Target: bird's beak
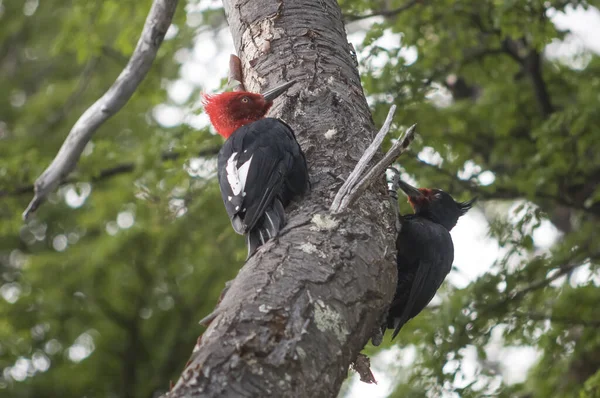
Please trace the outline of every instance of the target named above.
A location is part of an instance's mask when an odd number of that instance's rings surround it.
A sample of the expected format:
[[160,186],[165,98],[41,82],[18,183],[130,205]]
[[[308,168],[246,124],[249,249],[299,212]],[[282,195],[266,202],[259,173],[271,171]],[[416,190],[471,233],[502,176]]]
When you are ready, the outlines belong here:
[[283,93],[296,82],[295,78],[294,80],[287,82],[276,87],[266,91],[262,94],[265,100],[268,101],[272,101]]
[[424,194],[416,188],[405,182],[399,179],[398,183],[399,187],[405,194],[410,199],[414,201],[414,200],[425,197],[424,196]]

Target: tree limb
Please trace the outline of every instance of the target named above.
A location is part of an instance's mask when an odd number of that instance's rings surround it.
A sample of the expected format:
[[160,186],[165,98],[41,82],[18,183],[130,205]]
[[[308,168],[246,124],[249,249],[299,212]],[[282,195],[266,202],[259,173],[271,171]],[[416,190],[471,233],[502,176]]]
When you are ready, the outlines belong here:
[[342,186],[338,191],[331,205],[330,212],[337,213],[340,211],[342,201],[350,191],[354,187],[357,185],[359,179],[362,175],[375,154],[379,149],[390,129],[394,114],[396,109],[396,105],[392,105],[390,109],[383,125],[375,137],[370,145],[364,153]]
[[338,212],[344,211],[349,206],[377,179],[384,175],[386,169],[402,154],[407,151],[410,144],[413,141],[416,124],[410,127],[405,133],[403,137],[395,142],[383,158],[373,167],[368,171],[365,175],[356,185],[352,187],[350,192],[343,198],[340,206]]
[[540,53],[532,49],[525,59],[525,66],[531,81],[536,99],[541,112],[544,118],[548,118],[554,111],[554,107],[551,101],[551,98],[545,81],[542,74],[542,65]]
[[106,93],[89,108],[85,112],[74,125],[55,158],[50,165],[35,182],[35,192],[34,197],[23,214],[24,220],[36,210],[50,192],[57,187],[60,183],[75,167],[82,152],[96,130],[107,120],[124,106],[148,72],[172,20],[178,0],[154,0],[137,45],[127,65],[115,82]]
[[[545,119],[555,111],[545,82],[542,75],[542,56],[537,50],[528,47],[525,39],[515,40],[507,37],[502,42],[505,52],[513,58],[516,62],[520,64],[525,72],[530,78],[534,92],[534,95],[543,116]],[[527,55],[522,56],[523,52]]]

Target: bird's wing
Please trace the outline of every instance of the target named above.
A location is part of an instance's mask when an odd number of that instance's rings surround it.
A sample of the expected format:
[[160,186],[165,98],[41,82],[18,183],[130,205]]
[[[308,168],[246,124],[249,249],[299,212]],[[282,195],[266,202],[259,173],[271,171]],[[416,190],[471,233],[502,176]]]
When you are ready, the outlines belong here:
[[238,129],[226,142],[219,153],[218,177],[223,200],[234,229],[240,234],[244,234],[251,230],[264,214],[265,210],[280,193],[288,172],[293,163],[292,155],[289,150],[294,145],[298,145],[285,130],[290,128],[274,119],[263,119]]
[[414,277],[407,302],[401,316],[395,320],[393,338],[398,334],[403,325],[417,313],[423,310],[435,295],[451,268],[453,260],[453,244],[449,233],[442,226],[427,223],[425,228],[413,228],[414,232],[418,233],[421,242],[420,246],[422,250],[418,255],[420,259]]
[[[413,280],[409,295],[409,298],[400,317],[395,320],[394,331],[392,337],[392,339],[396,337],[402,327],[410,318],[410,316],[417,300],[422,293],[424,287],[432,267],[432,263],[421,261],[419,264],[418,268]],[[428,300],[430,301],[433,296]]]
[[221,193],[224,204],[234,229],[238,234],[245,234],[244,226],[239,215],[243,214],[244,190],[247,179],[248,172],[252,162],[252,158],[246,158],[242,152],[233,146],[231,136],[221,149],[218,156],[218,179]]
[[246,186],[246,194],[243,205],[246,210],[244,216],[244,223],[247,231],[252,230],[263,215],[266,209],[280,192],[285,180],[288,169],[287,161],[288,154],[282,153],[282,157],[275,157],[269,147],[262,147],[257,149],[254,154],[253,164],[249,171],[248,180],[253,184]]

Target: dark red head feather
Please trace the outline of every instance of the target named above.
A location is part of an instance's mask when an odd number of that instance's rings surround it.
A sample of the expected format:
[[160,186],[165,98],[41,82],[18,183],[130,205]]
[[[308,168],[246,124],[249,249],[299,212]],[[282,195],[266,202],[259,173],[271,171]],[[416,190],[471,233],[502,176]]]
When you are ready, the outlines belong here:
[[219,94],[212,95],[204,94],[202,97],[202,102],[212,124],[218,133],[227,139],[234,131],[243,126],[263,118],[274,103],[265,99],[263,95],[255,93],[245,92],[226,92]]
[[415,211],[423,206],[430,201],[434,193],[431,189],[425,188],[418,188],[418,191],[422,194],[419,196],[408,196],[408,202]]

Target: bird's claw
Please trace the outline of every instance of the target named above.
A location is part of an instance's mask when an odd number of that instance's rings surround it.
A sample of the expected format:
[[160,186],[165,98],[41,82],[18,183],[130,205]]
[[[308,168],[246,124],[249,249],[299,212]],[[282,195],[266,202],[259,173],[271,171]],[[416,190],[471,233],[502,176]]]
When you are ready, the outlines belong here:
[[[391,196],[398,198],[397,197],[397,192],[400,188],[400,174],[399,170],[394,167],[388,167],[387,171],[390,171],[392,175],[391,176],[387,178],[388,182],[388,190]],[[387,172],[385,176],[388,176]]]
[[385,332],[385,323],[382,328],[382,326],[378,326],[373,330],[371,338],[371,341],[374,346],[378,346],[382,343],[384,334]]
[[400,232],[402,226],[400,220],[400,215],[398,207],[398,196],[397,192],[400,188],[400,174],[399,170],[393,167],[389,167],[387,170],[391,172],[391,177],[387,172],[386,175],[388,183],[388,193],[390,197],[390,201],[394,212],[396,228],[397,231]]

